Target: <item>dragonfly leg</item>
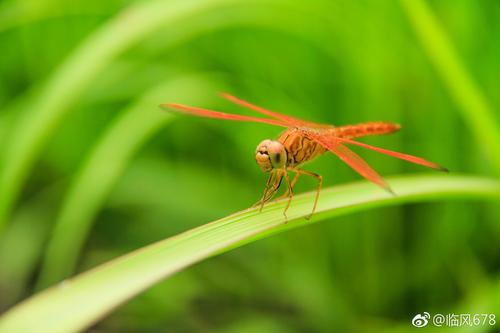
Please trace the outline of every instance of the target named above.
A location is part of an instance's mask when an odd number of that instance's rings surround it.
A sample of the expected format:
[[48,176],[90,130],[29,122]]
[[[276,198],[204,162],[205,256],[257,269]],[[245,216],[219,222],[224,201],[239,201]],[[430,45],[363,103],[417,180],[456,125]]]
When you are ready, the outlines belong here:
[[262,198],[259,200],[258,205],[266,197],[267,193],[268,192],[273,179],[275,175],[275,172],[270,172],[270,174],[265,186]]
[[279,188],[282,180],[283,176],[281,173],[281,170],[273,170],[270,174],[269,178],[266,184],[262,198],[255,204],[254,203],[253,207],[261,205],[260,206],[260,211],[262,210],[265,203],[272,199],[273,196],[275,195]]
[[[300,175],[301,174],[294,169],[289,169],[289,171],[291,171],[295,172],[295,175],[290,185],[291,188],[293,189]],[[279,200],[290,196],[290,192],[287,186],[287,189],[285,193],[276,200]]]
[[283,174],[278,170],[279,171],[276,171],[274,183],[268,191],[267,195],[265,198],[265,202],[267,202],[271,200],[279,189],[280,186],[283,178]]
[[300,169],[292,169],[298,174],[302,174],[311,176],[317,179],[318,183],[317,187],[317,191],[312,211],[311,212],[306,218],[308,220],[311,218],[314,213],[316,209],[322,185],[322,183],[323,179],[321,175],[308,171]]
[[[293,196],[293,189],[292,182],[291,184],[286,168],[284,171],[284,176],[288,187],[287,190],[289,197],[286,208],[285,209],[283,212],[283,214],[285,218],[285,223],[289,222],[286,214],[291,204],[291,203]],[[298,177],[296,175],[294,179]]]
[[271,200],[277,192],[278,191],[281,184],[283,178],[283,174],[280,170],[276,170],[275,175],[274,181],[273,185],[269,188],[267,192],[262,199],[260,210],[261,211],[262,211],[264,204]]
[[265,186],[262,198],[256,203],[253,205],[251,206],[254,207],[259,206],[265,198],[267,195],[268,190],[269,192],[269,188],[273,179],[275,175],[275,173],[271,171],[269,175],[268,179]]

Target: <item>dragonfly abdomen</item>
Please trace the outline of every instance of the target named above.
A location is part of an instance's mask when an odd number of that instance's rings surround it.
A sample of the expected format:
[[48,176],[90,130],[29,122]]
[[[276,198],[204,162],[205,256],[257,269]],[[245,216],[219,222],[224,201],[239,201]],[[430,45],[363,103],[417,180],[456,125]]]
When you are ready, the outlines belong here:
[[382,122],[370,122],[366,123],[352,125],[348,125],[335,128],[334,131],[336,136],[349,139],[354,138],[365,136],[374,135],[379,135],[388,134],[400,130],[400,125],[392,123]]

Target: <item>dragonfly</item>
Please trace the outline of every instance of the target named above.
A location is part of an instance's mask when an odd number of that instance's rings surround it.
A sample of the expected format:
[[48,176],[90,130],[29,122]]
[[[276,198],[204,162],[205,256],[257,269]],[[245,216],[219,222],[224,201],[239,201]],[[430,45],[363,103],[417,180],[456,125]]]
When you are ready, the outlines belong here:
[[[400,130],[400,125],[388,122],[369,122],[352,125],[336,126],[308,121],[269,110],[253,104],[226,93],[221,93],[222,97],[236,104],[266,116],[265,118],[234,114],[174,103],[161,104],[162,108],[199,117],[248,122],[261,123],[286,128],[275,140],[267,139],[259,143],[256,149],[255,160],[262,171],[269,174],[262,197],[256,204],[262,210],[265,204],[274,198],[284,179],[286,184],[286,191],[281,198],[289,198],[283,213],[286,218],[294,193],[294,186],[301,175],[313,177],[317,180],[317,185],[315,198],[311,213],[305,218],[309,220],[316,210],[324,177],[316,173],[302,169],[302,165],[329,151],[338,157],[355,171],[365,178],[393,195],[394,192],[383,178],[358,155],[347,146],[352,145],[358,146],[416,164],[424,166],[435,170],[447,172],[446,168],[422,158],[365,144],[354,139],[366,136],[390,134]],[[293,173],[294,177],[290,180],[289,173]]]

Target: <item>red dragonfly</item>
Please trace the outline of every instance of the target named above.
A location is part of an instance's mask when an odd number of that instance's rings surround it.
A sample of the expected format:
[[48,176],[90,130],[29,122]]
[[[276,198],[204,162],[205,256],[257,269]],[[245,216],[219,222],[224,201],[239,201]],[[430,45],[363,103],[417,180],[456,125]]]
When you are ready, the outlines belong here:
[[[266,139],[257,146],[255,159],[262,170],[270,174],[262,197],[257,204],[262,208],[266,202],[270,201],[278,191],[283,179],[285,179],[287,188],[286,193],[282,196],[290,198],[284,211],[285,218],[293,196],[293,189],[300,175],[307,175],[316,178],[318,183],[314,205],[308,219],[314,214],[317,204],[322,184],[322,176],[298,167],[304,163],[312,160],[327,151],[332,152],[357,172],[364,177],[394,195],[394,193],[389,186],[378,173],[374,170],[359,156],[346,146],[349,145],[357,145],[384,154],[441,171],[448,171],[439,165],[418,157],[384,149],[353,140],[363,136],[389,134],[400,129],[400,125],[386,122],[372,122],[336,127],[331,125],[314,123],[268,110],[252,104],[231,95],[223,93],[223,97],[234,103],[262,114],[271,118],[261,118],[242,115],[232,114],[173,103],[162,104],[161,106],[192,115],[209,118],[263,123],[287,128],[276,140]],[[295,176],[291,181],[287,172],[294,172]]]

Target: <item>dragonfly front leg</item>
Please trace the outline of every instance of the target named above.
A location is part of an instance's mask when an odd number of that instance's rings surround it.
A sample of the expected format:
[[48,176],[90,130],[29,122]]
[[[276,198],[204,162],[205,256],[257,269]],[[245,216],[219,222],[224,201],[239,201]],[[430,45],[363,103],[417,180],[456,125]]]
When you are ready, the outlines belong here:
[[275,195],[279,188],[283,177],[283,175],[280,170],[274,170],[270,172],[270,175],[265,187],[264,192],[262,197],[257,203],[253,205],[253,207],[261,205],[260,206],[260,211],[262,211],[264,204],[270,200],[271,200],[274,195]]
[[253,205],[251,206],[254,207],[259,206],[266,197],[270,186],[275,174],[272,170],[270,173],[264,189],[263,195],[260,200]]
[[272,199],[279,189],[280,186],[283,178],[283,174],[280,170],[276,170],[275,173],[275,177],[273,185],[272,185],[264,196],[261,203],[260,211],[262,211],[264,204]]

